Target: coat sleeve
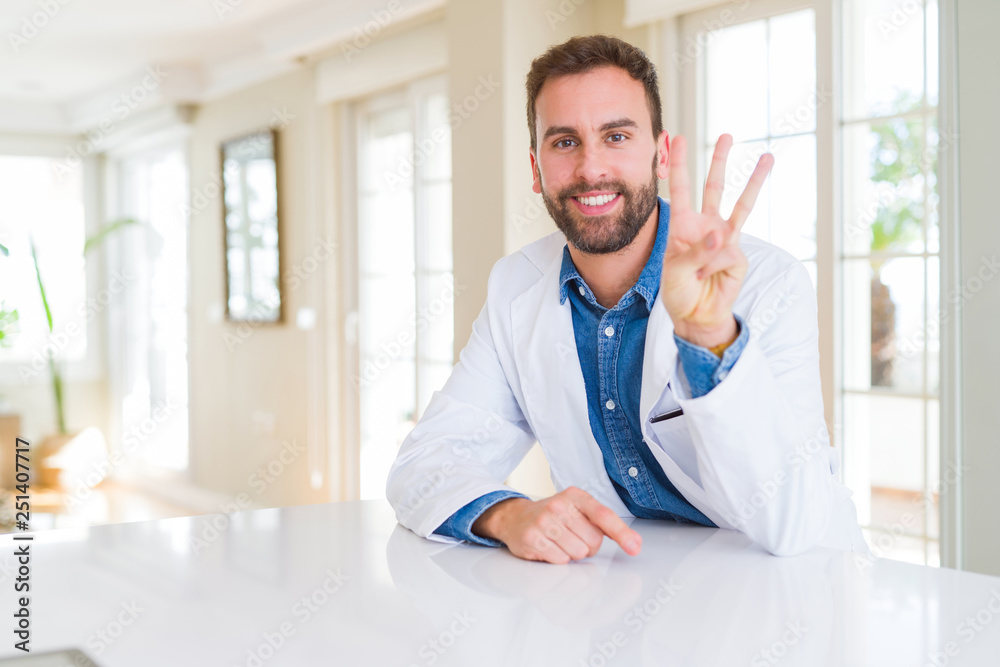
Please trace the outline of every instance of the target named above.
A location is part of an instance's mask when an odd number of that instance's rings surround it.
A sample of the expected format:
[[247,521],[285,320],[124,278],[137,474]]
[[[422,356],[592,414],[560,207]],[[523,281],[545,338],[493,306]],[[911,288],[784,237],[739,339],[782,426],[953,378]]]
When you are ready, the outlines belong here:
[[[494,491],[511,489],[503,483],[536,441],[505,373],[495,339],[501,335],[499,320],[489,297],[474,324],[472,334],[448,380],[442,389],[434,393],[423,415],[402,444],[387,478],[386,494],[400,524],[422,536],[443,541],[454,541],[450,538],[432,534],[449,516],[476,498]],[[497,270],[495,266],[490,282],[491,287]]]
[[[812,283],[803,266],[797,262],[773,279],[743,316],[752,333],[746,347],[726,377],[707,394],[693,399],[683,381],[670,383],[675,398],[684,410],[693,443],[701,483],[714,509],[734,526],[775,555],[793,555],[817,545],[823,537],[838,497],[824,415],[820,380],[816,304]],[[679,361],[673,373],[682,377],[683,369]]]

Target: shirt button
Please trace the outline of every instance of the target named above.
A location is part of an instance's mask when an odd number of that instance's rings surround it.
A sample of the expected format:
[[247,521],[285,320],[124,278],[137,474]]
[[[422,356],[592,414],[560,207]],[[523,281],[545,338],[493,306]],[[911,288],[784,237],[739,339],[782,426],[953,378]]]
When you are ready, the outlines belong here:
[[610,400],[608,400],[605,405],[608,410],[614,410],[615,406],[615,405],[614,401]]
[[604,331],[604,332],[607,337],[611,337],[613,336],[615,332],[614,327],[610,326],[608,326]]
[[579,294],[585,296],[586,293],[585,289],[582,285],[578,287]]
[[628,469],[628,473],[631,477],[635,478],[638,476],[638,472],[637,467],[633,466]]
[[728,375],[728,371],[722,370],[718,372],[718,379],[720,382],[724,380]]

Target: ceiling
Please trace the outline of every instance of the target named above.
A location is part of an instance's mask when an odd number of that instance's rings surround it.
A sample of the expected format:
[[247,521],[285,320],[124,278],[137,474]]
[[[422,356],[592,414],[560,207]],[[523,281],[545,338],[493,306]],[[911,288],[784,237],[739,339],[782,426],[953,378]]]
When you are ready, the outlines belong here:
[[[373,35],[400,21],[442,6],[444,0],[3,0],[0,29],[6,43],[0,46],[0,131],[74,133],[88,129],[110,113],[113,104],[145,82],[148,90],[138,92],[144,106],[201,102],[297,67],[298,59],[350,41],[367,25]],[[152,87],[149,71],[162,73]]]

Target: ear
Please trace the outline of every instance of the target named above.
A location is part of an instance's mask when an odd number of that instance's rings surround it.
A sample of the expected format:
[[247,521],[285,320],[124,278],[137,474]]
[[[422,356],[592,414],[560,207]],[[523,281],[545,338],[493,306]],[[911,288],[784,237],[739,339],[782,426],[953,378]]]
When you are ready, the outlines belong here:
[[663,129],[656,141],[657,147],[656,176],[662,180],[668,178],[669,174],[669,143],[670,139],[667,132]]
[[534,150],[535,149],[529,149],[529,154],[530,158],[533,182],[532,183],[532,191],[537,194],[541,194],[541,187],[540,174],[536,156]]

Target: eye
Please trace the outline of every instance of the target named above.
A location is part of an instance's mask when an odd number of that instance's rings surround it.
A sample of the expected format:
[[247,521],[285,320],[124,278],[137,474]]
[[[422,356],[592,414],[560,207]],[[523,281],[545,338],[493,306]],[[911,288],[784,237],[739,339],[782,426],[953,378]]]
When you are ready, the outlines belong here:
[[627,137],[622,133],[614,133],[609,135],[608,139],[613,143],[619,143],[624,141]]
[[558,148],[567,148],[575,144],[574,140],[570,138],[564,138],[556,141],[554,145]]

